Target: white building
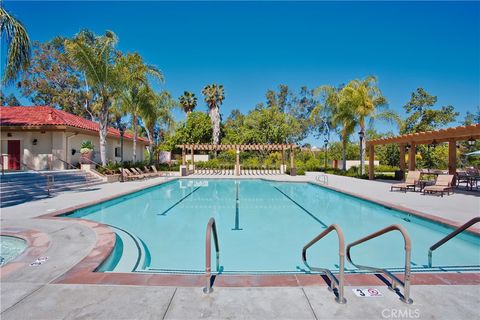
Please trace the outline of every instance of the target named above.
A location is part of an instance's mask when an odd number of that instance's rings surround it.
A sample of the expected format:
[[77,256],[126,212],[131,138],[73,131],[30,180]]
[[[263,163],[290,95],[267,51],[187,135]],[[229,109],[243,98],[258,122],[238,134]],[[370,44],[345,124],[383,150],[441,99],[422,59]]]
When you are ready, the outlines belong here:
[[[0,107],[1,150],[4,169],[15,170],[22,169],[21,162],[31,168],[38,170],[52,169],[54,170],[67,169],[68,165],[65,162],[75,165],[79,163],[81,157],[80,150],[82,142],[88,140],[94,144],[94,161],[100,164],[99,124],[94,122],[48,106],[37,106],[33,107]],[[107,139],[107,161],[120,161],[120,131],[109,127]],[[133,160],[133,136],[125,132],[123,156],[125,162]],[[136,154],[136,161],[143,161],[145,157],[144,153],[149,140],[139,137],[137,141]]]

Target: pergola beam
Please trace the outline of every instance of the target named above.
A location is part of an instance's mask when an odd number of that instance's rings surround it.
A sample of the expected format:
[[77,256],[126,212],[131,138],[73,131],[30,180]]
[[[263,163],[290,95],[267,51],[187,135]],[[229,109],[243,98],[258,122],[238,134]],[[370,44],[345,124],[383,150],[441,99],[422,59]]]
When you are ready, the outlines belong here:
[[[371,152],[376,145],[399,144],[400,150],[400,168],[403,172],[405,168],[405,147],[409,144],[409,153],[408,170],[412,171],[416,169],[415,158],[417,145],[448,142],[448,168],[449,174],[456,174],[456,142],[472,139],[480,139],[480,124],[476,124],[474,125],[462,126],[424,132],[401,135],[400,136],[384,138],[367,141],[367,146]],[[374,172],[369,170],[369,179],[374,179]]]
[[398,144],[402,143],[409,144],[413,142],[417,144],[429,144],[434,140],[439,143],[444,142],[449,142],[452,138],[456,141],[463,141],[471,138],[476,139],[480,139],[480,124],[475,124],[477,125],[462,126],[445,129],[440,129],[440,130],[417,133],[401,135],[400,136],[384,138],[367,141],[367,145],[381,145],[397,143]]

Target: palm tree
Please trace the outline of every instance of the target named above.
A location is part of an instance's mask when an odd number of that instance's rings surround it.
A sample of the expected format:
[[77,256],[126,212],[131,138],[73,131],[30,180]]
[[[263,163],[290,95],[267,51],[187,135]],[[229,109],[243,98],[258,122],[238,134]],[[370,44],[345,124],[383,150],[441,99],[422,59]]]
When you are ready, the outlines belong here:
[[189,92],[185,90],[183,95],[179,97],[179,102],[187,116],[194,110],[197,104],[197,98],[194,93]]
[[220,137],[220,115],[219,108],[225,98],[224,93],[223,85],[212,84],[204,87],[201,93],[205,96],[204,100],[207,104],[209,108],[209,115],[212,123],[213,131],[213,144],[218,145]]
[[83,30],[72,39],[65,41],[65,47],[68,57],[79,70],[84,73],[92,91],[96,102],[94,107],[99,119],[99,129],[100,153],[102,165],[106,165],[107,160],[106,155],[109,114],[113,99],[115,95],[119,91],[121,82],[121,75],[116,64],[118,56],[115,46],[118,40],[116,35],[110,31],[106,31],[104,35],[98,36],[88,30]]
[[137,156],[136,150],[138,135],[138,128],[139,116],[142,111],[142,109],[147,108],[151,98],[151,90],[148,85],[147,75],[150,75],[160,81],[163,81],[163,75],[159,69],[154,66],[145,64],[139,54],[135,53],[120,57],[116,64],[121,71],[121,74],[125,76],[124,81],[124,89],[120,94],[119,104],[122,111],[131,115],[132,117],[133,139],[133,162],[136,162]]
[[392,121],[399,123],[400,119],[396,113],[388,109],[380,110],[380,108],[385,107],[387,102],[385,97],[382,94],[378,86],[376,77],[372,76],[368,76],[363,80],[356,79],[349,82],[342,90],[343,91],[342,95],[345,103],[350,105],[354,110],[354,116],[358,125],[360,128],[359,136],[360,140],[360,174],[364,175],[365,155],[365,129],[367,120],[382,119]]
[[5,85],[14,81],[20,72],[25,71],[28,67],[30,63],[30,57],[31,49],[30,40],[26,30],[22,23],[13,17],[0,5],[0,36],[5,38],[7,45],[7,53],[6,57],[7,63],[5,72],[2,80]]
[[346,171],[346,153],[347,145],[356,125],[354,114],[354,110],[348,100],[344,96],[344,88],[338,88],[326,85],[317,88],[314,92],[316,96],[322,96],[323,102],[318,104],[312,111],[310,118],[314,125],[327,125],[332,128],[320,128],[321,130],[338,129],[342,143],[342,169]]
[[168,131],[174,127],[174,120],[171,111],[176,105],[176,101],[172,98],[170,92],[164,91],[157,93],[150,91],[148,95],[148,102],[145,108],[140,109],[140,114],[148,139],[150,143],[148,149],[150,157],[150,163],[153,163],[154,148],[156,141],[155,136],[159,135],[155,133],[164,128]]

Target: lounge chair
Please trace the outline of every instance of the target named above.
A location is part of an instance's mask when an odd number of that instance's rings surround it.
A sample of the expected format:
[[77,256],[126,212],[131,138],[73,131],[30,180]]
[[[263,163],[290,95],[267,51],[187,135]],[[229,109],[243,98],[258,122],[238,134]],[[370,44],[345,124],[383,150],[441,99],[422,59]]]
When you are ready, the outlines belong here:
[[126,168],[125,169],[126,172],[130,172],[132,175],[133,176],[138,177],[140,179],[146,178],[148,176],[140,172],[136,172],[138,171],[134,168],[130,168],[130,170]]
[[152,170],[151,170],[146,166],[144,166],[144,170],[143,171],[144,173],[149,175],[152,176],[160,176],[160,173],[158,171],[156,172]]
[[453,194],[453,183],[454,175],[439,175],[436,180],[434,185],[430,186],[426,186],[423,190],[423,194],[430,193],[441,193],[442,198],[445,191],[449,196],[451,191]]
[[391,192],[395,189],[399,189],[402,191],[407,192],[408,189],[413,188],[413,191],[415,191],[416,187],[417,186],[420,179],[421,172],[419,171],[409,171],[405,180],[405,182],[391,185]]
[[139,179],[139,177],[128,170],[129,169],[123,168],[124,169],[119,168],[119,172],[120,170],[121,174],[123,169],[123,175],[124,179],[128,180],[132,180]]

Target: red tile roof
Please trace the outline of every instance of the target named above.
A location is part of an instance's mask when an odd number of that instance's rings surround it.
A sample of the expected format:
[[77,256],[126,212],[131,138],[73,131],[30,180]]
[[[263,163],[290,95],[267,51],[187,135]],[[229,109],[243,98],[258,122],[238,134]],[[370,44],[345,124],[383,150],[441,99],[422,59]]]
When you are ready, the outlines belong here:
[[[99,132],[99,124],[97,123],[69,113],[54,108],[49,106],[35,106],[29,107],[23,106],[15,107],[0,107],[0,126],[39,126],[60,125],[87,130],[95,132]],[[110,127],[108,129],[108,136],[120,137],[120,131],[114,128]],[[125,133],[124,137],[127,139],[133,139],[133,134]],[[138,136],[138,141],[149,143],[147,139]]]

